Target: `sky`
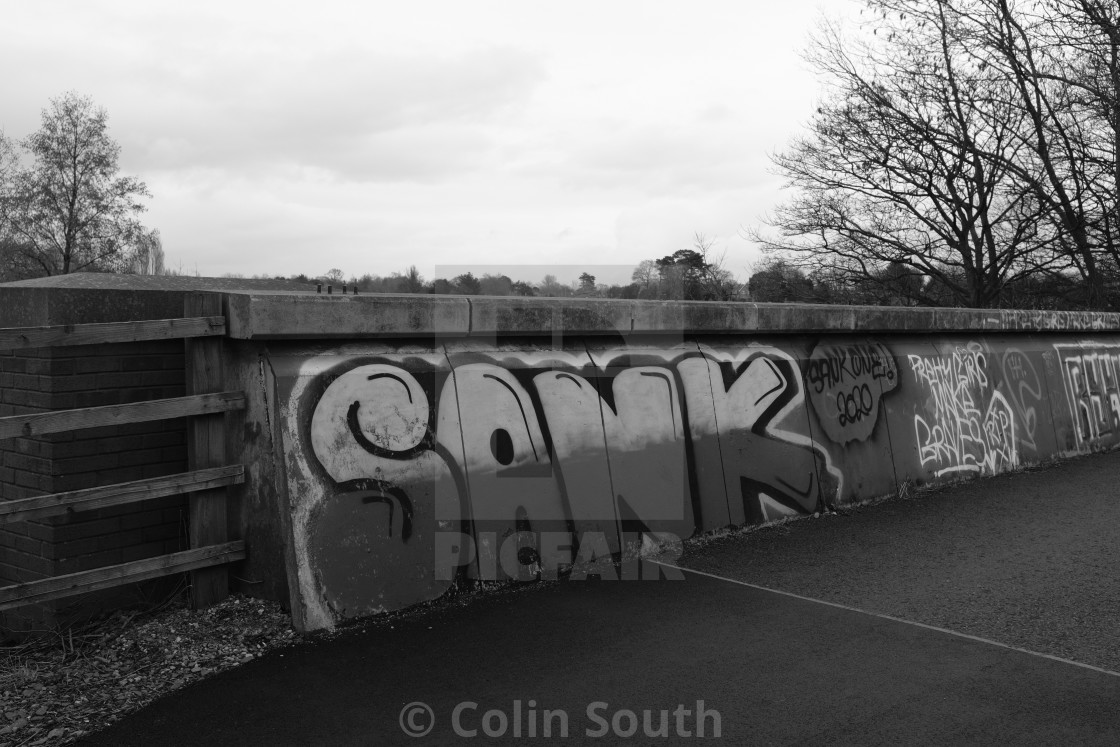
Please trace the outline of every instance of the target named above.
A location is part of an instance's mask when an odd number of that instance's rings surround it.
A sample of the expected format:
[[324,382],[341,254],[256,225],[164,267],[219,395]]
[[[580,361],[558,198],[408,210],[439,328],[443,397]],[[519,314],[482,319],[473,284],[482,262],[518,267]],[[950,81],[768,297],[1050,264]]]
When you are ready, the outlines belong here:
[[152,194],[143,222],[160,231],[168,265],[193,275],[321,275],[336,267],[349,276],[399,273],[414,264],[426,278],[451,276],[467,268],[505,269],[515,280],[536,281],[549,271],[567,282],[588,270],[602,282],[628,282],[628,267],[692,246],[694,234],[704,233],[727,269],[744,281],[759,254],[743,233],[787,197],[769,159],[801,131],[819,99],[819,83],[800,55],[820,17],[850,13],[849,0],[785,0],[767,3],[738,0],[565,0],[460,0],[158,3],[0,0],[5,27],[0,52],[0,130],[17,139],[35,130],[50,99],[70,90],[90,96],[109,113],[109,133],[121,146],[121,172],[143,178]]

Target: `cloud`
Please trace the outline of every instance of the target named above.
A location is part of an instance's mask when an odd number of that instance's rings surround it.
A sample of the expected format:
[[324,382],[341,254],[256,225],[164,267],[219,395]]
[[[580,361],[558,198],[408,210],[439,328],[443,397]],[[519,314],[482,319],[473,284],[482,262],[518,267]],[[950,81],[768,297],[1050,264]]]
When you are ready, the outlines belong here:
[[530,55],[509,47],[476,50],[439,59],[380,55],[353,49],[307,58],[271,59],[270,64],[254,66],[254,75],[239,86],[220,59],[212,62],[204,73],[185,81],[152,107],[142,128],[153,135],[140,141],[133,159],[137,169],[157,170],[216,167],[229,170],[304,167],[318,169],[345,180],[364,181],[428,180],[442,174],[481,167],[482,157],[495,146],[493,127],[500,127],[544,75],[540,64]]
[[6,14],[0,69],[8,70],[0,128],[18,138],[38,127],[38,113],[51,96],[73,89],[90,95],[110,113],[110,133],[122,144],[122,169],[146,180],[154,196],[145,222],[161,229],[170,259],[205,272],[322,272],[334,266],[359,274],[443,263],[634,262],[687,246],[695,229],[724,238],[736,252],[735,228],[769,207],[778,191],[765,154],[781,148],[809,107],[812,81],[796,69],[794,50],[817,0],[793,0],[764,8],[723,0],[702,0],[684,10],[670,3],[626,0],[604,4],[581,0],[555,7],[495,0],[357,4],[330,0],[302,3],[201,0],[185,6],[106,0],[74,4],[61,14],[53,3],[15,3]]
[[684,192],[717,192],[744,187],[766,168],[765,155],[758,152],[757,145],[745,138],[734,119],[714,122],[706,121],[677,124],[638,124],[601,128],[573,139],[576,143],[556,162],[530,166],[529,171],[539,174],[552,173],[565,188],[636,191],[648,197]]
[[23,71],[6,79],[4,112],[0,112],[0,128],[18,138],[38,127],[38,114],[49,98],[71,89],[90,95],[110,112],[110,133],[122,143],[126,169],[146,176],[154,172],[218,169],[229,174],[265,174],[310,169],[344,181],[425,181],[482,167],[519,111],[546,77],[540,53],[527,51],[516,39],[443,43],[434,33],[431,45],[401,26],[399,39],[393,39],[393,28],[402,22],[383,8],[355,8],[324,3],[309,16],[307,6],[275,7],[205,3],[186,9],[107,2],[96,7],[79,4],[62,15],[30,3],[13,10],[0,52],[0,69]]

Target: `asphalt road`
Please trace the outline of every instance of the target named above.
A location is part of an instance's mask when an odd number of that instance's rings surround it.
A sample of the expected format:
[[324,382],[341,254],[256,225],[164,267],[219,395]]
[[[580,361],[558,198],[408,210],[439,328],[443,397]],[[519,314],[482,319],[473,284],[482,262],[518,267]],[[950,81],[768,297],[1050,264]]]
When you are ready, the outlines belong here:
[[803,520],[689,548],[680,562],[689,567],[777,589],[942,627],[1114,670],[1120,672],[1120,451],[1069,459],[1049,466],[972,481],[915,497],[852,510],[848,515]]
[[[1120,609],[1114,538],[1120,525],[1120,453],[1111,453],[856,510],[848,515],[811,519],[705,543],[687,550],[680,563],[724,578],[688,573],[679,581],[551,583],[485,596],[353,630],[268,656],[172,694],[80,743],[86,745],[461,744],[471,739],[454,732],[478,730],[474,739],[513,743],[550,724],[557,739],[564,711],[569,744],[615,744],[634,725],[633,743],[688,744],[697,732],[696,705],[703,700],[705,734],[732,744],[1120,744],[1120,675],[1044,656],[1049,654],[1112,671],[1120,668],[1115,640]],[[401,709],[417,701],[430,707],[435,723],[424,738],[407,737],[401,726]],[[643,711],[656,730],[665,711],[665,738],[643,735]],[[410,724],[426,728],[430,713],[415,709]],[[947,628],[991,642],[924,627],[913,622]],[[744,582],[782,590],[785,595],[749,586]],[[489,740],[484,729],[504,735]]]

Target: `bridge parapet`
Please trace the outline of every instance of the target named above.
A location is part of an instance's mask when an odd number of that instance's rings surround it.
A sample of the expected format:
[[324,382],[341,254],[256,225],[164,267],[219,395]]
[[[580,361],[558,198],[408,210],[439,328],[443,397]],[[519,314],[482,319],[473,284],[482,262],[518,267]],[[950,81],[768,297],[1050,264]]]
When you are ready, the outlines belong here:
[[[226,327],[224,374],[230,388],[245,392],[245,409],[229,417],[230,463],[245,464],[245,482],[230,488],[230,538],[244,541],[249,555],[230,572],[236,589],[289,602],[298,625],[310,629],[435,598],[457,584],[564,574],[677,537],[812,514],[928,484],[1007,471],[1047,459],[1120,446],[1120,315],[1110,313],[488,297],[361,295],[253,287],[199,278],[129,287],[123,281],[78,279],[0,287],[0,327],[122,321],[173,316],[189,290],[221,291]],[[39,409],[59,408],[77,387],[112,388],[108,375],[135,364],[69,356],[42,360],[0,353],[0,404],[37,401]],[[55,444],[20,443],[0,467],[0,495],[11,497],[63,488],[70,440]],[[67,520],[0,539],[6,562],[80,540],[83,553],[101,547],[101,538]],[[142,459],[124,439],[118,454],[93,453],[81,466],[93,472]],[[162,464],[186,460],[185,438],[168,434],[157,455]],[[123,512],[88,524],[90,532],[133,525]],[[180,365],[180,352],[160,349],[161,362]],[[182,515],[176,508],[160,517],[164,524]]]
[[434,334],[441,337],[665,334],[820,333],[836,332],[941,334],[963,331],[1012,332],[1091,331],[1120,330],[1120,314],[1104,312],[937,308],[596,299],[407,295],[353,295],[309,293],[237,291],[229,294],[231,337],[239,339],[350,339],[370,337],[420,337]]

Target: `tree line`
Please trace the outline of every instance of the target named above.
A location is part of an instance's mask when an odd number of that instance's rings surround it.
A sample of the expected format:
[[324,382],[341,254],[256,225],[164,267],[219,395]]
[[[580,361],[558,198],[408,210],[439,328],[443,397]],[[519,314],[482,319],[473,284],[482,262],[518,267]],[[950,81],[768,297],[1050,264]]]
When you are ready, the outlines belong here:
[[[723,267],[725,257],[713,255],[712,249],[714,242],[701,233],[696,233],[691,248],[682,249],[661,258],[644,260],[637,265],[628,284],[606,284],[597,282],[596,276],[586,271],[570,283],[561,282],[554,274],[546,274],[537,282],[515,280],[504,274],[483,274],[477,278],[472,271],[449,278],[424,279],[415,266],[386,276],[367,274],[355,276],[336,268],[320,276],[296,275],[274,277],[312,284],[317,283],[329,285],[333,288],[378,293],[406,293],[542,297],[584,297],[665,300],[709,300],[722,301],[745,300],[745,286]],[[265,278],[272,276],[260,275],[254,277]]]
[[860,22],[852,28],[823,23],[805,57],[825,81],[825,91],[806,132],[772,160],[795,196],[749,233],[768,255],[759,284],[847,302],[873,302],[887,298],[899,303],[985,307],[1120,308],[1120,162],[1120,5],[1114,0],[866,0]]

